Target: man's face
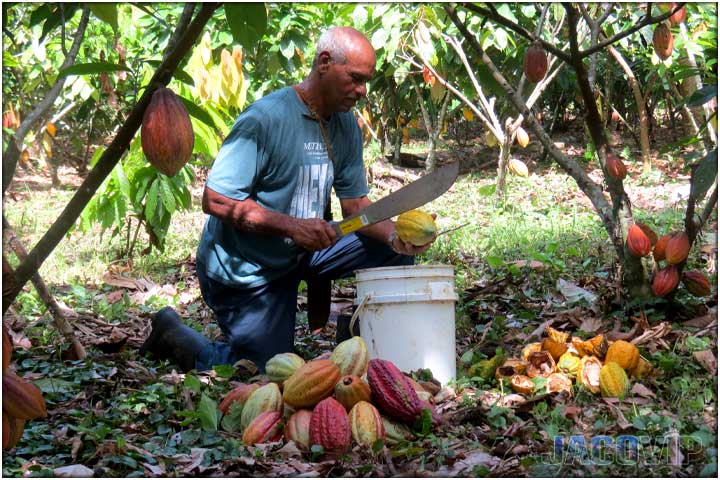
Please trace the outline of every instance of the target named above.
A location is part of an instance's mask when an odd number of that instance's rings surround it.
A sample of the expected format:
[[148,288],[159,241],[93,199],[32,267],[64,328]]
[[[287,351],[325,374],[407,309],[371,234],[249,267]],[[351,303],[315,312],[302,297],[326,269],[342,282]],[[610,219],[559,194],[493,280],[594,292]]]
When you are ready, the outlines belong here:
[[362,98],[367,94],[367,82],[373,77],[376,61],[375,53],[371,46],[363,44],[349,50],[346,63],[336,63],[330,59],[326,73],[323,77],[323,84],[327,98],[328,104],[334,111],[347,112]]

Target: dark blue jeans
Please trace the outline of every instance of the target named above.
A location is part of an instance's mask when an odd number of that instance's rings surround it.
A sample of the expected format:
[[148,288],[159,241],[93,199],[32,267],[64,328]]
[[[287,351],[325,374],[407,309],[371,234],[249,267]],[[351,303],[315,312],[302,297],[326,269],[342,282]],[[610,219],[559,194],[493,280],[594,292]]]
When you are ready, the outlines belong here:
[[298,286],[300,281],[309,279],[332,280],[351,276],[355,270],[385,266],[413,265],[415,257],[396,254],[387,244],[362,235],[350,234],[341,238],[332,246],[305,256],[295,269],[265,285],[244,289],[232,287],[207,277],[205,265],[199,262],[196,267],[202,295],[205,301],[215,314],[219,325],[228,342],[211,342],[196,358],[196,368],[201,371],[211,369],[213,365],[230,365],[241,359],[250,359],[263,372],[267,360],[276,354],[293,351]]

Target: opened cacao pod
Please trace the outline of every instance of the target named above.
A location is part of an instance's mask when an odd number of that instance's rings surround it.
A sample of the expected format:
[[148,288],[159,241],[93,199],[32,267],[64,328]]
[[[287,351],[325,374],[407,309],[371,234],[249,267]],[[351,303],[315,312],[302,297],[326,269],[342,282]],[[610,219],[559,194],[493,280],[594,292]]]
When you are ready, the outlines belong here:
[[711,292],[711,286],[707,277],[702,273],[698,271],[683,271],[683,283],[688,291],[693,295],[701,297],[708,296]]
[[547,73],[548,69],[548,59],[540,41],[536,41],[527,49],[524,56],[523,71],[530,82],[537,83],[543,79]]
[[191,159],[194,143],[194,131],[187,111],[181,100],[168,88],[160,88],[153,93],[152,98],[144,114],[141,129],[141,139],[142,149],[148,161],[160,171],[169,176],[173,176]]
[[597,393],[600,392],[600,374],[602,367],[600,360],[594,356],[582,356],[578,378],[583,385],[593,393]]
[[666,295],[675,290],[679,283],[679,274],[675,265],[670,265],[657,272],[653,280],[652,289],[655,296],[661,297]]
[[672,55],[674,40],[673,36],[668,26],[663,23],[659,23],[655,29],[653,35],[653,45],[656,53],[660,59],[665,60]]
[[629,251],[634,257],[643,257],[649,254],[651,247],[650,241],[641,228],[634,224],[629,227],[626,243]]
[[686,259],[690,251],[690,245],[688,237],[684,232],[677,232],[672,234],[665,248],[665,258],[668,264],[672,265],[681,263]]

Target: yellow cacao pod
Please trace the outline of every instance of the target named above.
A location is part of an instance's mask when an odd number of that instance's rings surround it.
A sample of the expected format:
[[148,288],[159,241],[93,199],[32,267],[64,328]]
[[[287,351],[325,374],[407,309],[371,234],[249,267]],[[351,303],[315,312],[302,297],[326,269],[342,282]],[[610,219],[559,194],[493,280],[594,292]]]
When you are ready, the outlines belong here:
[[398,235],[401,240],[416,246],[424,245],[434,240],[437,233],[437,228],[433,217],[429,214],[420,210],[411,210],[400,215],[395,226]]
[[523,177],[528,177],[529,173],[528,169],[525,163],[520,160],[513,158],[509,160],[508,167],[509,171],[515,175]]
[[600,392],[603,397],[613,397],[622,399],[624,397],[629,385],[628,377],[625,371],[621,366],[614,362],[608,362],[600,369]]
[[243,407],[241,415],[241,426],[244,431],[256,417],[265,412],[274,411],[279,413],[283,412],[283,404],[282,395],[276,383],[268,383],[252,392]]
[[370,403],[366,401],[360,401],[352,407],[349,413],[351,432],[353,439],[359,444],[365,446],[371,446],[379,439],[385,439],[385,430],[382,418],[377,409]]
[[565,374],[570,378],[576,378],[580,370],[581,362],[581,358],[578,356],[570,352],[565,352],[559,359],[557,365],[558,371]]
[[266,374],[270,381],[277,383],[282,386],[283,382],[288,378],[301,366],[305,363],[303,358],[296,354],[287,352],[275,355],[267,361],[265,366]]
[[631,343],[623,340],[619,340],[612,343],[608,348],[605,359],[605,363],[615,362],[616,363],[627,372],[634,370],[637,366],[640,357],[638,348]]
[[361,336],[355,336],[338,344],[333,351],[329,359],[339,367],[342,375],[355,375],[359,377],[363,376],[367,371],[368,363],[369,359],[367,347]]
[[529,144],[530,138],[529,140],[529,136],[527,133],[522,127],[518,127],[517,131],[516,132],[516,139],[519,145],[524,148]]

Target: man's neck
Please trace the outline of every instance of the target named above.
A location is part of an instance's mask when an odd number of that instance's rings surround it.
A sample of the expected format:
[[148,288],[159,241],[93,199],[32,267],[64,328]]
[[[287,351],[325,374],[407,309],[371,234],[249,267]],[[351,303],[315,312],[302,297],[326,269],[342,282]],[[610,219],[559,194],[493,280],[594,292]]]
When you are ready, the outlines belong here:
[[318,83],[310,76],[298,85],[301,91],[301,98],[305,104],[306,103],[310,110],[324,119],[328,119],[332,113],[327,111],[326,110],[322,95],[320,91]]

